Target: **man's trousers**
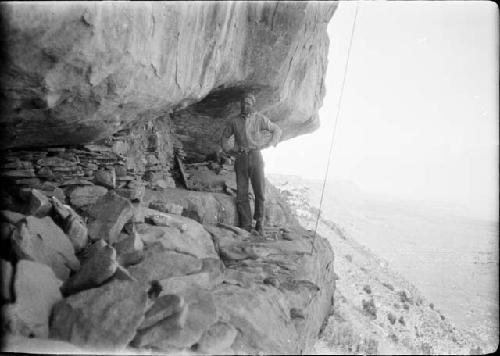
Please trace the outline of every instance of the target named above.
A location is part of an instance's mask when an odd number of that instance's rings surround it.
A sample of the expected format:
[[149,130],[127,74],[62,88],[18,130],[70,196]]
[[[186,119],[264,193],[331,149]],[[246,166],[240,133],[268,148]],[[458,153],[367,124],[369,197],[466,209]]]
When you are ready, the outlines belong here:
[[250,179],[255,198],[254,220],[262,222],[264,214],[264,204],[265,198],[264,193],[265,189],[264,164],[262,155],[259,150],[251,150],[248,152],[241,152],[237,154],[234,166],[237,184],[237,196],[236,200],[239,222],[239,226],[244,229],[250,230],[252,226],[252,218],[249,197],[249,179]]

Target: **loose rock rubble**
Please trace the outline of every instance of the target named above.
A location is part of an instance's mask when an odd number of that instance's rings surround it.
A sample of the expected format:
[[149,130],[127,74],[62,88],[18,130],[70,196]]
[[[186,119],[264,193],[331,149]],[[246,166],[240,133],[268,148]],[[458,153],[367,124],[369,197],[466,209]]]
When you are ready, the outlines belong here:
[[[2,270],[3,332],[8,333],[10,350],[19,350],[23,337],[34,337],[45,350],[50,347],[88,352],[114,352],[120,350],[134,350],[139,353],[153,350],[169,353],[302,353],[311,348],[331,307],[334,288],[333,269],[328,266],[334,255],[325,240],[318,238],[321,248],[311,256],[311,236],[298,225],[293,223],[285,229],[275,227],[285,218],[293,222],[278,203],[268,209],[281,209],[279,214],[271,213],[267,231],[268,239],[256,236],[234,226],[233,221],[202,218],[212,214],[216,216],[224,205],[203,205],[203,201],[223,202],[234,211],[234,197],[223,192],[197,192],[174,188],[157,191],[145,188],[144,200],[117,193],[120,188],[75,181],[71,191],[65,201],[34,187],[16,186],[8,192],[11,197],[10,210],[1,210],[2,242],[12,253],[2,252]],[[60,167],[65,158],[46,156],[43,161],[44,167]],[[192,219],[187,211],[196,211],[198,219]],[[95,153],[98,148],[93,147],[84,152]],[[69,154],[70,150],[48,151]],[[279,197],[271,196],[271,200],[278,201]]]

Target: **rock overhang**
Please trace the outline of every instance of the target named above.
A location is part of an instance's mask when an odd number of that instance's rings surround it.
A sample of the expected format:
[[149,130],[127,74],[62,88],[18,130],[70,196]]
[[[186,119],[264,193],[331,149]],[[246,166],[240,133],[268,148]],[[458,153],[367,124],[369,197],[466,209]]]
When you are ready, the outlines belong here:
[[2,148],[54,146],[68,144],[84,144],[104,138],[125,127],[164,115],[172,117],[182,142],[192,146],[192,152],[209,152],[216,142],[216,134],[222,125],[239,110],[239,99],[244,92],[253,92],[257,98],[257,110],[262,111],[283,129],[283,140],[314,130],[318,125],[318,111],[324,95],[323,77],[326,73],[328,42],[326,27],[336,7],[336,3],[223,2],[193,3],[108,3],[17,3],[1,4],[3,41],[1,103]]

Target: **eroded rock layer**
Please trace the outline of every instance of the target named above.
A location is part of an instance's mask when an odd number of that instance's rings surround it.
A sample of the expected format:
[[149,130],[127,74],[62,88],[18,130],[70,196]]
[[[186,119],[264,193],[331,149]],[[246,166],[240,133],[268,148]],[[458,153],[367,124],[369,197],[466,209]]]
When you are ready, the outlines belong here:
[[317,111],[321,105],[324,92],[323,79],[326,69],[328,42],[326,27],[336,7],[336,3],[278,2],[222,2],[170,3],[166,2],[124,3],[120,2],[94,3],[22,3],[2,4],[2,46],[3,50],[1,76],[2,90],[1,101],[2,147],[48,146],[66,144],[84,144],[109,136],[133,123],[172,114],[184,142],[190,143],[189,150],[194,155],[209,151],[213,148],[214,133],[236,109],[240,95],[250,90],[257,95],[257,109],[263,111],[284,130],[283,140],[318,127]]
[[[113,352],[126,349],[130,352],[140,353],[150,350],[171,353],[258,354],[298,354],[310,351],[332,310],[335,285],[333,266],[333,253],[327,241],[320,237],[316,238],[316,249],[312,250],[313,234],[305,230],[285,211],[271,214],[263,237],[238,228],[231,224],[207,219],[202,212],[217,214],[217,207],[203,204],[205,198],[199,195],[198,206],[191,194],[224,195],[212,192],[191,192],[181,189],[147,190],[145,195],[155,200],[136,202],[120,196],[112,188],[86,210],[78,209],[79,213],[50,194],[28,187],[13,186],[12,192],[18,202],[0,213],[2,251],[1,259],[6,279],[2,310],[2,332],[8,336],[7,351],[15,350],[20,337],[36,338],[29,345],[47,345],[46,337],[50,336],[55,352],[69,343],[86,352]],[[78,258],[71,272],[60,273],[60,255],[43,252],[62,245],[70,249],[67,253]],[[184,197],[191,212],[197,212],[198,221],[181,215],[186,208],[175,209],[171,197]],[[46,194],[47,207],[35,217],[28,208],[37,196],[41,201]],[[86,244],[83,248],[70,239],[76,223]],[[51,240],[41,238],[57,227],[60,241],[56,247]],[[23,271],[23,266],[31,266],[44,275],[35,280]],[[19,237],[27,227],[31,233],[23,235],[23,246],[33,246],[37,249],[19,248]],[[101,229],[96,235],[93,225],[105,226],[114,221],[112,229]],[[33,290],[46,298],[33,299],[29,293]],[[227,204],[234,209],[234,199],[228,196]],[[268,208],[272,210],[282,209],[277,203]],[[14,297],[10,296],[9,285],[14,285]],[[33,219],[46,224],[29,224]],[[26,312],[36,310],[37,318]],[[282,202],[278,195],[273,200]]]

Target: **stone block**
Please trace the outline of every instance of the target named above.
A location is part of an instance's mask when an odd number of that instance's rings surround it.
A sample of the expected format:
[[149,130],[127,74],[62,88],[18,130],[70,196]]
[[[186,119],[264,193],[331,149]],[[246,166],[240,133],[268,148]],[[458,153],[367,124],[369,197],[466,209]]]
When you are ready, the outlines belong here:
[[215,354],[219,354],[230,347],[234,341],[237,335],[237,330],[231,325],[225,322],[219,321],[213,325],[203,333],[200,339],[197,344],[197,351],[202,353]]
[[74,249],[70,240],[58,226],[53,221],[50,217],[45,217],[41,219],[32,216],[28,216],[17,224],[16,229],[11,236],[12,240],[13,249],[18,258],[25,258],[45,264],[51,267],[58,278],[64,281],[69,275],[71,270],[77,271],[80,266],[79,262],[74,253]]
[[177,318],[177,325],[183,328],[187,314],[187,310],[185,302],[183,297],[176,295],[170,294],[161,296],[155,300],[153,305],[147,311],[145,315],[145,319],[139,327],[138,330],[145,329],[169,317],[174,314],[179,313],[179,315]]
[[26,215],[31,215],[41,217],[48,215],[52,208],[51,204],[48,197],[37,189],[23,188],[20,192],[21,197],[25,200],[28,204],[26,211]]
[[147,296],[145,291],[134,282],[112,281],[102,286],[86,290],[63,299],[54,306],[50,334],[51,338],[68,341],[76,345],[90,347],[102,350],[110,350],[123,349],[133,338],[143,318],[146,308]]
[[82,261],[81,269],[65,281],[62,290],[64,294],[73,294],[85,289],[93,288],[100,285],[110,278],[115,274],[117,266],[116,256],[116,252],[114,248],[106,244],[106,242],[102,240],[98,240],[88,248],[87,258]]
[[97,171],[95,173],[94,179],[96,184],[103,186],[107,188],[112,189],[116,188],[116,173],[113,167],[109,169],[100,169]]
[[54,274],[51,268],[45,265],[35,262],[27,260],[21,260],[17,263],[14,281],[14,285],[15,303],[6,305],[3,311],[4,330],[13,334],[29,337],[39,337],[44,338],[48,337],[49,332],[49,318],[51,310],[54,304],[63,298],[59,289],[62,283]]
[[80,186],[72,190],[69,196],[69,200],[71,205],[77,208],[82,208],[93,204],[109,191],[104,187],[99,186],[95,185],[86,185],[84,186]]
[[98,199],[94,205],[88,210],[89,220],[88,224],[89,236],[92,240],[102,239],[112,244],[116,241],[125,223],[129,221],[133,215],[133,210],[131,202],[129,200],[118,195],[112,191]]

